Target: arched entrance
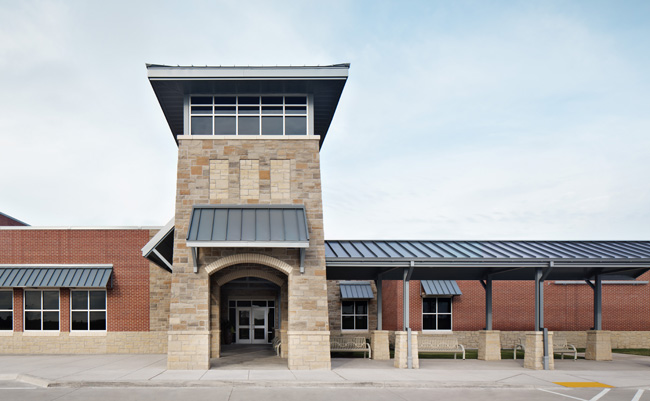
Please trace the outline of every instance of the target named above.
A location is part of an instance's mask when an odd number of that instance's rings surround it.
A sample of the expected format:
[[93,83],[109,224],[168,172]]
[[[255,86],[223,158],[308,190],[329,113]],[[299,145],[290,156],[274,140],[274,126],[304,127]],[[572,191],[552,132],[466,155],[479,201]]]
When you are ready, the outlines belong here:
[[[291,266],[277,259],[265,255],[244,254],[229,256],[206,265],[205,270],[210,274],[210,298],[211,358],[220,358],[223,347],[250,345],[266,346],[269,351],[274,338],[286,336],[286,329],[288,325],[288,274],[292,270]],[[227,349],[231,353],[238,347],[231,347]],[[262,260],[268,264],[254,263]]]

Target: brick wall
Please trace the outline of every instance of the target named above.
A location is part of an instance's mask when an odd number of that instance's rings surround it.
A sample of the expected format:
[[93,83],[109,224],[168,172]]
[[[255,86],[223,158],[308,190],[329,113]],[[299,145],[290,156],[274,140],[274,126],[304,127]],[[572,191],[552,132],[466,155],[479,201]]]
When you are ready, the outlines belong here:
[[[552,281],[547,281],[544,286],[545,327],[555,331],[578,331],[589,330],[593,325],[593,292],[587,284],[559,285]],[[647,306],[650,301],[650,285],[603,284],[603,329],[617,331],[639,331],[650,330],[650,314]],[[534,330],[534,283],[530,281],[493,281],[493,326],[494,330],[513,331]],[[480,330],[485,327],[485,293],[480,283],[476,281],[457,281],[462,292],[462,296],[454,296],[453,303],[453,331],[469,331]],[[384,306],[383,317],[384,329],[389,330],[401,329],[402,321],[402,281],[383,281],[383,300]],[[411,329],[421,330],[421,291],[419,281],[411,281],[410,287]],[[650,281],[650,272],[639,277],[639,281]]]
[[[113,264],[113,286],[107,289],[107,328],[109,332],[150,331],[150,282],[150,262],[141,256],[141,248],[149,241],[150,230],[126,229],[4,229],[0,231],[0,264]],[[69,332],[69,289],[61,289],[60,298],[61,317],[60,326],[62,332]],[[22,331],[22,290],[16,289],[15,294],[15,311],[14,315],[16,331]],[[163,329],[160,325],[155,329]]]

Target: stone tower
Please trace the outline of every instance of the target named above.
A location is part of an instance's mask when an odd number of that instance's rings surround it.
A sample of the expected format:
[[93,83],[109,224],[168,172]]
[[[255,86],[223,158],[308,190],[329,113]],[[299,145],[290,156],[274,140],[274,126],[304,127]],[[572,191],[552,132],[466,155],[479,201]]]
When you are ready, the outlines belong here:
[[172,261],[172,286],[168,343],[168,368],[173,369],[208,369],[212,358],[220,357],[221,342],[268,343],[279,336],[281,355],[286,358],[290,369],[330,369],[328,312],[319,153],[347,78],[349,64],[313,67],[181,67],[147,65],[149,79],[178,145],[177,182]]

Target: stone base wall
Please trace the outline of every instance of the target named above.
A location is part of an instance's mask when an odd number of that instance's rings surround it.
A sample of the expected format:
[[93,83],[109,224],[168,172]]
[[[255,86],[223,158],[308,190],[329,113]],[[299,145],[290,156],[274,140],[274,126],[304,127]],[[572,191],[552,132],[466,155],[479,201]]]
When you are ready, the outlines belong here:
[[[612,348],[650,348],[650,331],[610,331]],[[586,348],[587,344],[587,331],[554,331],[555,336],[561,338],[566,338],[568,343],[574,345],[578,348]],[[459,343],[470,349],[479,349],[479,331],[454,331],[452,334],[458,337]],[[512,349],[515,345],[519,343],[519,339],[525,337],[526,331],[501,331],[501,349]]]
[[331,369],[330,352],[330,335],[329,331],[287,331],[288,343],[288,367],[292,370],[300,370]]
[[79,335],[75,333],[64,332],[41,335],[34,335],[18,332],[8,335],[0,335],[0,353],[5,354],[140,354],[167,353],[167,332],[111,332],[88,335]]
[[168,359],[167,361],[168,369],[185,370],[200,370],[209,369],[210,332],[190,331],[170,331],[168,335]]

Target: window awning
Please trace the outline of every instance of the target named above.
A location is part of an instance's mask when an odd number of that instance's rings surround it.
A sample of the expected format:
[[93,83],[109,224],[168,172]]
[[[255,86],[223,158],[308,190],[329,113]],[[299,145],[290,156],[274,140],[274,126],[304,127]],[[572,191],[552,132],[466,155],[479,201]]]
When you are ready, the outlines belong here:
[[305,248],[309,247],[309,241],[308,228],[304,206],[300,205],[195,205],[192,212],[186,245],[190,247],[264,247]]
[[340,282],[340,286],[341,296],[342,299],[374,299],[373,291],[369,282]]
[[172,273],[173,257],[174,233],[174,217],[142,248],[142,255],[157,265]]
[[423,294],[426,296],[446,296],[463,295],[456,281],[454,280],[422,280],[421,283]]
[[113,265],[0,265],[0,288],[21,288],[25,287],[42,288],[58,288],[62,287],[79,288],[106,288],[110,281]]

